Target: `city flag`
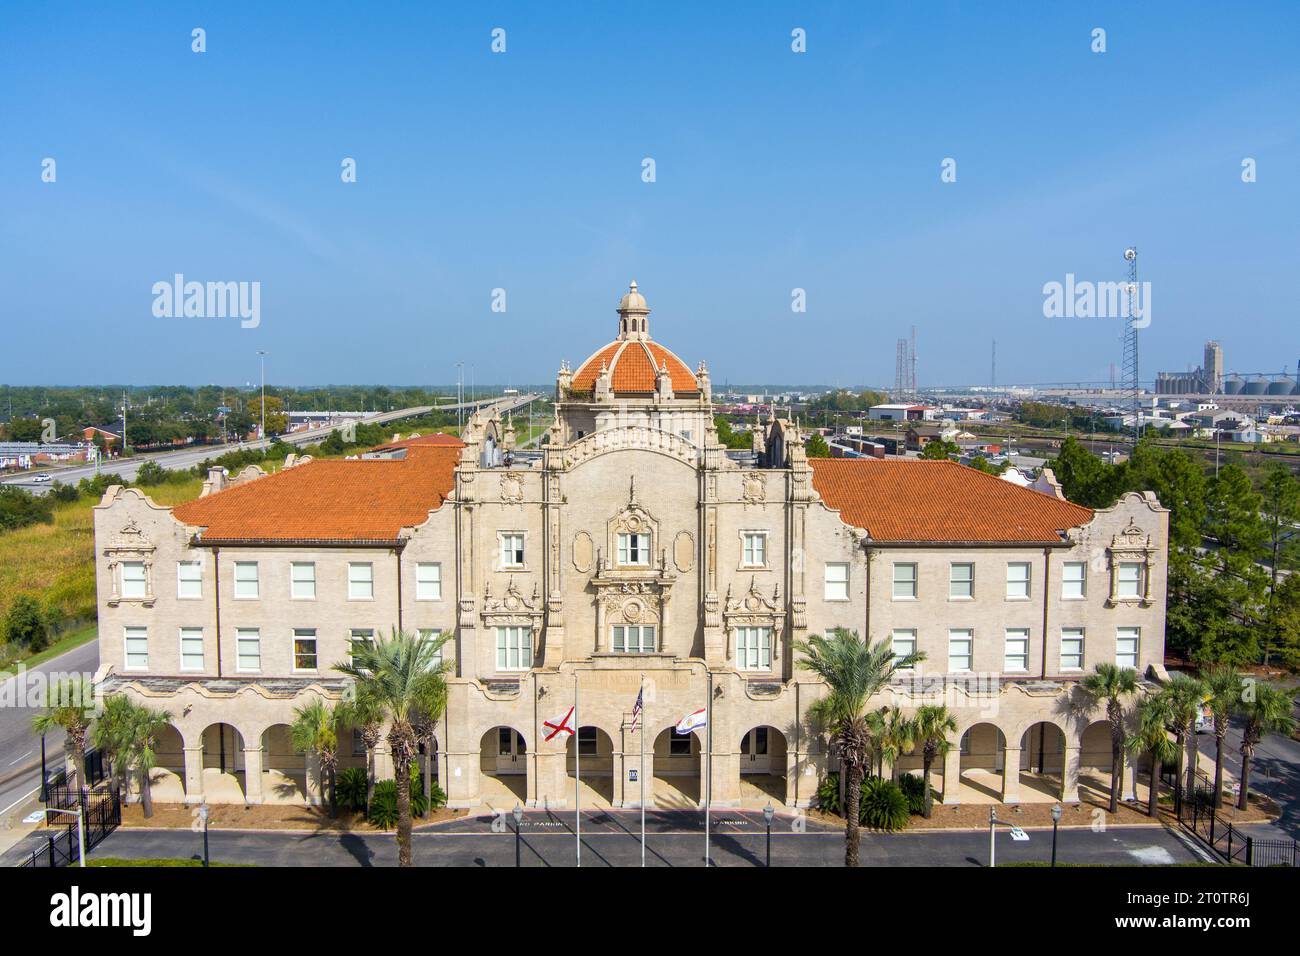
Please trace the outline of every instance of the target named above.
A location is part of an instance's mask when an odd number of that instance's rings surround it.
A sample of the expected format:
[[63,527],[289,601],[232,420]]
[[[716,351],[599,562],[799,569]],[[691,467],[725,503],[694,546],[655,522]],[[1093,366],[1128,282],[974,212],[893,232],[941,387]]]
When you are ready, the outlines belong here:
[[639,692],[633,707],[630,731],[636,733],[642,713],[643,703],[643,688]]
[[546,742],[554,739],[557,735],[564,734],[571,736],[576,732],[570,723],[573,716],[575,708],[571,706],[564,716],[556,721],[544,721],[543,726],[548,733],[545,737]]
[[702,708],[687,715],[680,720],[676,726],[677,733],[682,734],[687,734],[697,729],[703,728],[707,722],[706,709]]

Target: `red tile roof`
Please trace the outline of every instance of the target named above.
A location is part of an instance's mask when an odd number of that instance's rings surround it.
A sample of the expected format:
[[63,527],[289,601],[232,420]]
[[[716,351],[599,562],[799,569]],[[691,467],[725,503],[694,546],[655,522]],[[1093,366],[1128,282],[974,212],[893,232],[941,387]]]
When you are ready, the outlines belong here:
[[1060,543],[1062,532],[1092,520],[1092,510],[950,461],[885,461],[865,459],[809,459],[813,470],[813,485],[827,506],[840,512],[845,523],[866,529],[874,541],[898,543]]
[[424,523],[430,511],[439,508],[454,487],[454,471],[460,456],[460,447],[438,444],[413,446],[404,458],[376,459],[315,460],[176,506],[172,512],[179,521],[202,528],[204,541],[299,541],[304,542],[393,541],[401,529]]
[[654,392],[657,370],[666,363],[674,393],[696,393],[699,388],[697,380],[686,364],[667,348],[655,342],[631,340],[613,342],[594,353],[574,374],[570,386],[573,391],[580,392],[592,391],[603,364],[610,369],[613,392],[645,394]]
[[415,437],[395,441],[376,446],[369,451],[374,452],[390,451],[417,446],[441,446],[459,448],[464,448],[465,444],[461,439],[454,435],[436,432]]

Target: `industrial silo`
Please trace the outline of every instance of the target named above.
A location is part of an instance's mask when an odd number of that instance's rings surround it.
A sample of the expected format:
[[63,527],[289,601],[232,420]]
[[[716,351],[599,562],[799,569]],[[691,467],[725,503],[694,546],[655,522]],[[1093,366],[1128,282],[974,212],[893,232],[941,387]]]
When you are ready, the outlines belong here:
[[1267,390],[1268,384],[1267,380],[1262,376],[1257,375],[1248,380],[1240,393],[1244,395],[1258,396],[1265,395]]
[[1238,375],[1234,373],[1225,379],[1223,385],[1223,394],[1228,395],[1236,395],[1242,393],[1245,383],[1243,379]]
[[1297,385],[1296,381],[1287,375],[1282,375],[1268,384],[1266,394],[1272,396],[1289,396],[1293,394]]

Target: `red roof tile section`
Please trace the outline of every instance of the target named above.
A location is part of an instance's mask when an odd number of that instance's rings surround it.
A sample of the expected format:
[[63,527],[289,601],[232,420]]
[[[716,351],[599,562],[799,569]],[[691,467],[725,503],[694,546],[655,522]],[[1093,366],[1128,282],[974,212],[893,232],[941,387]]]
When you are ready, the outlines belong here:
[[183,523],[203,528],[202,538],[211,541],[391,541],[397,539],[400,529],[424,523],[430,511],[440,507],[454,487],[454,471],[461,452],[456,445],[416,445],[401,459],[315,460],[174,507],[174,516]]
[[1065,530],[1090,522],[1094,514],[1090,509],[1004,480],[951,461],[810,459],[814,487],[828,507],[839,511],[845,523],[866,529],[874,541],[904,543],[1058,543]]
[[377,452],[390,451],[417,446],[436,446],[460,448],[464,448],[465,444],[461,439],[454,435],[443,433],[432,433],[386,443],[370,449],[371,452]]
[[576,392],[592,391],[603,364],[610,369],[612,387],[615,393],[630,393],[646,394],[654,392],[657,369],[666,362],[674,393],[697,393],[699,388],[697,380],[686,364],[664,346],[648,341],[628,340],[614,342],[596,352],[577,370],[571,381],[571,389]]

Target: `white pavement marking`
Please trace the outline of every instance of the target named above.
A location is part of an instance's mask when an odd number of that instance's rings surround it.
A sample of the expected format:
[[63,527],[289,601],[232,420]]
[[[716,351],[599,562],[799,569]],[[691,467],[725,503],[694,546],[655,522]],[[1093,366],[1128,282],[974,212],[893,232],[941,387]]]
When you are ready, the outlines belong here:
[[31,796],[39,791],[39,787],[36,787],[2,810],[0,810],[0,817],[7,813],[15,807],[21,804],[31,797]]
[[7,765],[12,766],[16,764],[20,761],[34,754],[34,750],[29,750],[12,761]]
[[1156,846],[1129,849],[1129,854],[1145,865],[1169,865],[1175,862],[1173,857],[1166,848]]
[[1204,862],[1219,862],[1213,855],[1209,853],[1194,839],[1188,836],[1175,827],[1169,830],[1192,852],[1200,859]]

